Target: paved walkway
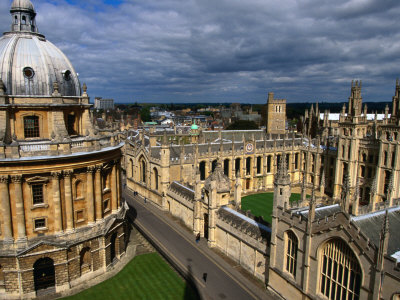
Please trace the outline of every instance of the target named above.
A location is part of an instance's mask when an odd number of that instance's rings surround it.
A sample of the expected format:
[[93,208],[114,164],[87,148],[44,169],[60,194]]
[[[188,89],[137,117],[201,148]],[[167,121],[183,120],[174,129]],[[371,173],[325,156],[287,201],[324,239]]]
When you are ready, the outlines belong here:
[[197,245],[194,235],[184,228],[176,224],[169,215],[153,205],[150,201],[144,202],[143,198],[138,196],[134,197],[132,192],[125,190],[125,198],[131,208],[130,215],[133,218],[136,225],[155,245],[167,257],[170,262],[189,278],[203,299],[275,299],[269,292],[244,276],[208,247],[206,242],[203,238]]

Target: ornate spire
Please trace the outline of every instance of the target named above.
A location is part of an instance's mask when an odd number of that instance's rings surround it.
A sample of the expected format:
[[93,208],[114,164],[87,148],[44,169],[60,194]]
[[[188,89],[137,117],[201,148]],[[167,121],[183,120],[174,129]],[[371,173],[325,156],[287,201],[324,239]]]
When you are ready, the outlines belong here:
[[275,183],[285,185],[290,184],[290,175],[288,174],[286,158],[286,154],[287,153],[283,152],[279,163],[278,170],[275,176]]

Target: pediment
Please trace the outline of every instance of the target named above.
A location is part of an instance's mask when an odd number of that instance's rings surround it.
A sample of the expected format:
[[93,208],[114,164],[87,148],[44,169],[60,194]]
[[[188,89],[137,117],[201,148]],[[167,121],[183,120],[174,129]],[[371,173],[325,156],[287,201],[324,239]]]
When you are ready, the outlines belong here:
[[55,242],[45,241],[41,241],[37,242],[26,248],[18,253],[18,256],[31,255],[36,253],[40,253],[44,252],[62,250],[66,250],[67,248],[64,242],[59,244]]
[[29,184],[33,184],[46,183],[50,180],[46,177],[38,176],[33,177],[28,179],[26,179],[26,182]]

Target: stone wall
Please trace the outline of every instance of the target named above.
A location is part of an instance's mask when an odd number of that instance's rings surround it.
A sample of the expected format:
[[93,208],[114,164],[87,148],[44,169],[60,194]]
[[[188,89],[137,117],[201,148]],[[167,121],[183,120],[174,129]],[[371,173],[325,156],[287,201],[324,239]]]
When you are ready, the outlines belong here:
[[258,223],[244,215],[239,213],[233,213],[222,206],[217,213],[216,230],[216,247],[229,257],[238,262],[242,267],[261,280],[265,281],[268,274],[266,264],[268,264],[269,256],[269,244],[270,233],[265,225]]

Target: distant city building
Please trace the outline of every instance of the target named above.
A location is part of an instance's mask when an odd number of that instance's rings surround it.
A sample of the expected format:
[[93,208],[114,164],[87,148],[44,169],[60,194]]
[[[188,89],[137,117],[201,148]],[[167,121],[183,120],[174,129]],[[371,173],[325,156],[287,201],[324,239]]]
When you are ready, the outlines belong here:
[[94,101],[94,109],[101,109],[105,110],[114,109],[114,99],[104,99],[100,97],[96,97]]

